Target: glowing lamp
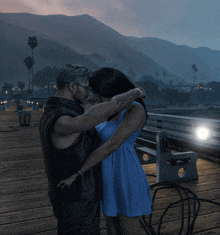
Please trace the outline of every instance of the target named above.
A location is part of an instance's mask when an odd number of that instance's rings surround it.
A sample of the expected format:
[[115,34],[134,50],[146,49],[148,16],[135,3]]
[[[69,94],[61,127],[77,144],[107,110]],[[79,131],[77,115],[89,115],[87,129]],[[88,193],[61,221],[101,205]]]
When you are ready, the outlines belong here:
[[199,140],[207,140],[209,138],[210,134],[210,132],[208,128],[206,127],[201,127],[203,126],[197,128],[195,134],[196,132],[196,136],[197,136]]

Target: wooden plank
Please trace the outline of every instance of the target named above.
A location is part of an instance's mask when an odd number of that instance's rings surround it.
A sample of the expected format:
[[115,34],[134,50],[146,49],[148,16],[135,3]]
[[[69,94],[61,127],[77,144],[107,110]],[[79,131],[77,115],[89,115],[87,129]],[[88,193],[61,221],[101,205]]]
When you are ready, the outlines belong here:
[[[167,206],[168,205],[173,202],[176,201],[180,200],[180,198],[177,192],[169,192],[169,190],[168,189],[166,193],[164,189],[162,192],[158,192],[158,196],[155,201],[154,208],[154,210],[158,210],[165,209]],[[207,192],[200,192],[199,194],[195,193],[199,199],[200,198],[210,200],[212,200],[220,203],[220,189],[214,189],[209,191],[211,192],[208,195]],[[210,204],[207,202],[202,202],[201,200],[201,210],[203,210],[209,207],[215,207],[215,209],[219,211],[220,209],[220,207],[216,207],[214,204]],[[153,190],[151,194],[153,195]],[[166,197],[166,201],[165,199]]]
[[0,195],[5,195],[16,194],[20,193],[38,191],[47,190],[48,186],[48,182],[46,178],[41,178],[43,179],[33,180],[27,180],[12,182],[5,182],[1,183],[0,189],[1,189]]
[[38,147],[29,147],[25,149],[26,148],[17,147],[16,149],[15,147],[10,149],[4,149],[4,150],[0,152],[0,157],[2,161],[2,162],[11,161],[27,160],[39,158],[42,158],[43,154],[42,153],[42,147],[40,146]]
[[40,159],[34,159],[30,160],[32,161],[28,160],[12,161],[2,162],[0,168],[0,170],[6,169],[10,169],[12,171],[16,169],[22,170],[26,169],[30,170],[31,169],[35,170],[39,169],[44,169],[44,162],[42,158],[38,158]]
[[0,213],[4,213],[20,211],[36,208],[44,207],[52,205],[51,204],[48,196],[44,197],[33,198],[19,201],[18,201],[6,203],[2,203],[0,209]]
[[50,230],[54,230],[56,227],[56,221],[55,217],[41,217],[43,218],[33,220],[29,220],[17,223],[8,224],[2,225],[0,227],[0,234],[9,235],[31,235],[29,234],[44,232]]
[[31,179],[36,179],[45,178],[45,170],[43,169],[34,170],[16,171],[8,172],[5,168],[3,172],[3,170],[1,170],[1,175],[2,179],[1,182],[18,181],[26,180]]
[[31,165],[31,167],[34,165],[40,165],[40,166],[44,164],[43,159],[42,157],[40,158],[28,160],[11,161],[9,161],[4,162],[3,160],[1,167],[0,165],[0,168],[4,169],[2,168],[8,168],[8,169],[12,168],[16,168],[20,169],[22,168],[26,168]]
[[4,213],[4,216],[1,218],[0,225],[16,223],[25,221],[39,219],[43,217],[53,217],[53,213],[52,206],[45,206],[47,207],[43,207],[37,208],[24,210],[12,212]]
[[[57,233],[56,229],[52,229],[54,230],[46,231],[40,233],[36,232],[38,233],[32,233],[32,235],[53,235],[57,234]],[[104,235],[104,234],[103,233],[103,235]]]
[[207,229],[204,231],[198,231],[193,233],[193,234],[206,235],[218,235],[220,230],[220,226],[216,227],[218,228],[212,229],[208,229],[207,231]]
[[11,194],[7,194],[3,196],[1,196],[0,201],[1,204],[11,203],[23,201],[32,200],[32,199],[37,201],[39,199],[47,197],[47,190],[38,190],[40,191],[27,192],[23,193]]
[[[206,229],[214,229],[219,227],[219,220],[220,212],[216,212],[212,213],[212,219],[208,219],[210,218],[210,214],[202,215],[197,217],[194,228],[194,232],[204,231]],[[180,228],[180,220],[175,220],[177,221],[171,221],[164,223],[163,224],[161,228],[161,234],[171,235],[176,234],[178,234],[178,232]],[[153,227],[157,228],[157,226],[154,226],[158,223],[154,222],[153,223]]]

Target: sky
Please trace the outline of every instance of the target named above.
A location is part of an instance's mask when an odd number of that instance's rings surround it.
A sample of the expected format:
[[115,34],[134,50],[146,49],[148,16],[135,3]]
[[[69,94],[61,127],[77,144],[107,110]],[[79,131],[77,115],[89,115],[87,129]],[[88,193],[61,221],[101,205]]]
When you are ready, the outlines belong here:
[[154,37],[170,41],[178,45],[187,45],[191,47],[208,47],[214,50],[220,50],[220,0],[0,0],[0,12],[10,12],[14,13],[23,12],[41,15],[48,15],[61,14],[71,16],[87,14],[93,17],[117,31],[123,35],[127,36],[142,37]]

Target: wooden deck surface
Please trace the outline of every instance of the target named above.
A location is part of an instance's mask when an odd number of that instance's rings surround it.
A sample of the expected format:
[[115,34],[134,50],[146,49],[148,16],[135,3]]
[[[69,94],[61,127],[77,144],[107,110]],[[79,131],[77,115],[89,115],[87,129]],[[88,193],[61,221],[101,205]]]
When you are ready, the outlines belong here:
[[[49,200],[47,196],[47,179],[45,174],[41,147],[39,138],[38,125],[42,111],[32,111],[31,124],[29,127],[19,127],[18,115],[14,111],[16,106],[12,106],[5,111],[0,111],[0,158],[1,162],[0,169],[0,235],[25,235],[36,234],[49,235],[56,234],[56,223]],[[188,188],[194,192],[198,197],[215,201],[220,203],[220,165],[202,159],[198,159],[197,164],[199,179],[196,181],[180,183],[180,185]],[[220,207],[203,201],[198,216],[195,223],[194,234],[202,235],[211,234],[220,234]],[[161,234],[178,234],[178,229],[180,222],[180,218],[175,214],[179,214],[177,206],[175,211],[169,213],[165,219]],[[155,215],[153,221],[155,228],[158,223],[158,216],[167,203],[177,199],[176,195],[171,190],[161,194],[155,203]],[[155,164],[152,164],[143,166],[144,171],[148,174],[156,175],[156,168]],[[102,214],[100,225],[102,235],[106,234],[105,225]],[[150,184],[156,183],[156,178],[152,176],[148,176],[148,180]],[[145,234],[141,228],[139,234]]]

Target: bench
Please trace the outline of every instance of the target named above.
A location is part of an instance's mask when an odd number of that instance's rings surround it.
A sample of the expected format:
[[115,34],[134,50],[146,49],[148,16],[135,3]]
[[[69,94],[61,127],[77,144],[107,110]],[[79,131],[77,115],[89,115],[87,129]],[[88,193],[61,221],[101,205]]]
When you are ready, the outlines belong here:
[[33,105],[32,108],[32,110],[39,110],[39,106],[37,105]]
[[[176,182],[196,180],[198,179],[198,175],[196,166],[196,162],[198,158],[197,154],[191,151],[178,153],[172,153],[169,144],[169,139],[164,131],[153,130],[148,127],[144,127],[142,131],[136,141],[135,146],[135,150],[140,161],[142,165],[156,163],[156,183],[163,182]],[[180,169],[184,169],[182,175],[178,173]],[[145,160],[143,157],[145,153],[149,157]]]

